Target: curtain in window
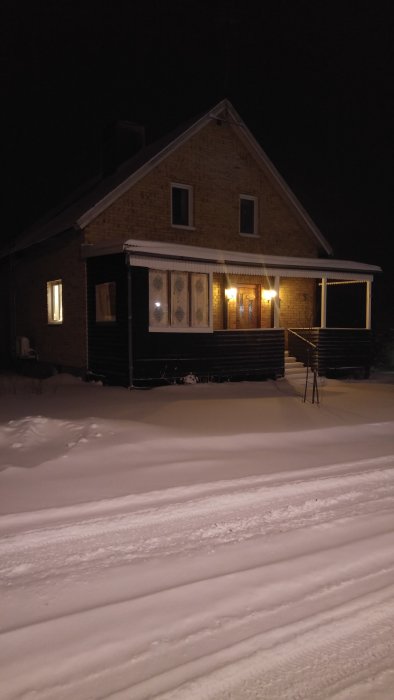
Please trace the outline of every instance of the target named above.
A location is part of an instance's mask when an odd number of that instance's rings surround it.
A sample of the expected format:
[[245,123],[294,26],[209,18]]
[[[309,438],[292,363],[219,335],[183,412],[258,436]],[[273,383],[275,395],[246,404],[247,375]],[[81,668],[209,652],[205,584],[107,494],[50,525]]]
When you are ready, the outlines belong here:
[[168,313],[168,274],[166,271],[156,270],[149,270],[149,325],[152,327],[157,327],[168,326],[169,322]]
[[171,326],[181,328],[189,326],[189,316],[188,301],[189,297],[188,282],[188,272],[171,272]]
[[209,309],[208,286],[208,275],[203,273],[191,273],[191,325],[194,327],[208,327],[209,323]]
[[107,322],[116,320],[116,282],[97,284],[95,289],[96,295],[96,322]]

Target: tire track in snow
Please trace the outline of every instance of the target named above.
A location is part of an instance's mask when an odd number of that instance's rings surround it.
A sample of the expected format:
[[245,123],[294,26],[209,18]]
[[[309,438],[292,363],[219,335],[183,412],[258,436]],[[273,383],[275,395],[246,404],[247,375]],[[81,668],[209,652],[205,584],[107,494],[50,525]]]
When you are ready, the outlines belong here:
[[[147,494],[144,506],[130,513],[107,513],[51,528],[46,527],[4,537],[0,541],[3,598],[5,610],[3,638],[6,700],[28,697],[30,691],[37,700],[81,700],[105,698],[147,700],[160,693],[170,700],[266,698],[272,700],[300,697],[323,698],[327,686],[342,692],[348,670],[355,686],[362,682],[360,660],[369,673],[385,674],[389,668],[387,654],[392,652],[394,609],[393,507],[394,471],[386,459],[375,469],[369,460],[368,469],[365,463],[333,474],[329,471],[288,483],[282,478],[216,484],[201,495],[201,487],[183,492],[180,500],[146,507],[152,501]],[[62,641],[53,649],[47,641],[54,636]],[[12,659],[17,658],[20,675],[13,673]]]
[[383,456],[336,464],[330,464],[313,468],[278,471],[257,476],[251,476],[221,481],[197,483],[190,486],[180,486],[143,493],[139,493],[102,500],[46,509],[37,511],[6,514],[0,516],[0,534],[6,535],[22,531],[26,534],[29,529],[38,529],[50,524],[52,529],[59,525],[78,522],[81,518],[85,521],[98,516],[112,516],[165,505],[177,504],[199,498],[261,487],[273,487],[298,483],[306,483],[327,477],[344,476],[394,467],[394,455]]
[[[210,673],[205,672],[196,680],[189,681],[168,692],[158,694],[154,689],[151,696],[145,695],[149,685],[163,686],[163,679],[149,681],[133,695],[133,699],[140,700],[150,697],[160,700],[200,700],[201,696],[206,700],[241,700],[245,698],[259,700],[294,700],[298,698],[343,700],[362,695],[350,695],[353,686],[358,692],[367,686],[369,691],[368,700],[377,697],[373,690],[380,685],[380,677],[389,675],[393,679],[392,662],[394,655],[394,600],[392,588],[391,597],[381,600],[379,595],[370,597],[361,605],[340,606],[332,619],[315,619],[313,625],[301,624],[275,631],[270,646],[267,636],[256,641],[257,650],[253,651],[253,647],[234,650],[234,659],[230,665],[217,663],[218,668]],[[121,691],[104,697],[113,700],[125,700],[128,694]],[[391,700],[392,692],[388,683],[382,699]]]
[[236,490],[232,484],[229,490],[222,484],[222,492],[176,503],[148,508],[118,515],[107,515],[49,528],[42,528],[0,538],[0,578],[15,585],[26,580],[44,579],[54,575],[72,575],[76,572],[110,567],[155,558],[192,554],[201,550],[210,551],[221,545],[245,541],[268,535],[307,527],[328,525],[340,518],[353,518],[357,516],[394,511],[394,469],[387,466],[378,469],[344,474],[340,478],[328,476],[278,485],[251,486],[241,482]]

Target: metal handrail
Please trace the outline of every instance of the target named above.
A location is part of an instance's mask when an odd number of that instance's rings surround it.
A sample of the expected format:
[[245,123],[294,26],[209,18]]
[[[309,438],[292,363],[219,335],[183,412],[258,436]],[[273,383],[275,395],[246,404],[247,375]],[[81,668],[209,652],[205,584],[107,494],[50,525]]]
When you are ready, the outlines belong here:
[[319,397],[317,377],[317,372],[316,368],[312,368],[312,365],[310,359],[311,352],[310,347],[314,351],[318,351],[318,346],[307,339],[292,329],[288,329],[288,332],[293,334],[309,346],[306,349],[307,361],[306,368],[305,389],[304,387],[303,401],[305,404],[306,400],[307,392],[309,376],[310,367],[313,373],[312,396],[312,403],[316,403],[319,404]]
[[316,350],[318,346],[307,339],[292,329],[288,328],[288,332],[291,333],[296,336]]

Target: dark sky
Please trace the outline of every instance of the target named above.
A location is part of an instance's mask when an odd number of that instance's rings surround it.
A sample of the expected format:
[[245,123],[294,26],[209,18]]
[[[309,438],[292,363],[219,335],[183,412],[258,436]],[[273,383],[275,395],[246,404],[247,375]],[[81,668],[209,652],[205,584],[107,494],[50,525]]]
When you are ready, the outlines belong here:
[[145,125],[148,138],[152,140],[227,96],[334,247],[336,256],[383,264],[393,252],[393,125],[394,121],[393,74],[394,13],[391,0],[384,1],[264,0],[147,0],[142,3],[129,1],[7,0],[3,5],[1,26],[3,61],[3,172],[6,178],[2,236],[13,236],[65,197],[70,191],[99,170],[100,144],[104,129],[116,119],[130,119]]

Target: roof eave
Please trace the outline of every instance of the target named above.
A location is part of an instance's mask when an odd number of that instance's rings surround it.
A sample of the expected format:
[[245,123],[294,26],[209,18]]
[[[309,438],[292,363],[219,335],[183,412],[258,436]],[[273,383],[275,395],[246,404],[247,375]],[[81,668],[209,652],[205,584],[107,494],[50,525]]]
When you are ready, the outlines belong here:
[[319,242],[322,247],[328,255],[333,255],[333,251],[332,247],[313,221],[298,199],[287,184],[265,152],[241,118],[232,105],[228,106],[235,118],[235,122],[241,129],[241,133],[258,158],[263,164],[279,187],[284,193],[301,218]]
[[287,256],[281,256],[247,253],[217,249],[141,240],[130,239],[124,243],[124,250],[132,255],[150,255],[150,256],[196,260],[219,263],[224,265],[233,263],[254,265],[273,269],[277,268],[318,269],[329,276],[329,272],[344,272],[366,274],[371,275],[382,272],[379,266],[345,260],[314,258],[307,258]]

